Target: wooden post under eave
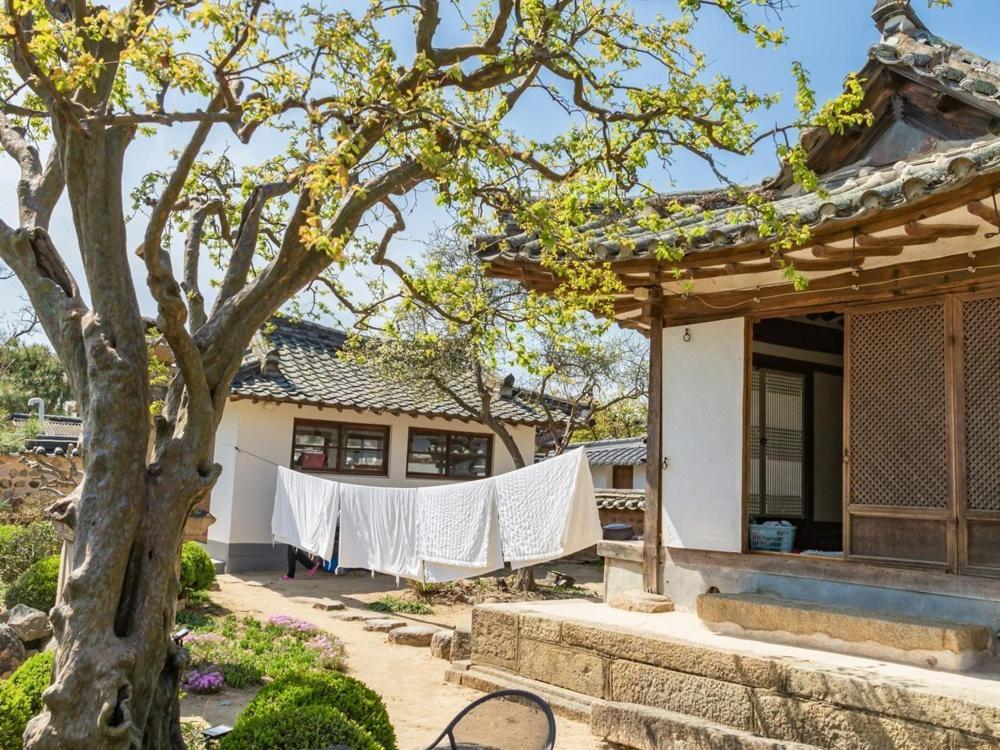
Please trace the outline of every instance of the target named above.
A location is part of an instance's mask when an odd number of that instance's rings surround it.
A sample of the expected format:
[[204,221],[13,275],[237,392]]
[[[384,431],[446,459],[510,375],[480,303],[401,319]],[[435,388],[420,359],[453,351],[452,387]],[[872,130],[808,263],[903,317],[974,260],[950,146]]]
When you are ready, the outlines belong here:
[[646,478],[643,549],[643,569],[644,587],[647,592],[658,594],[662,593],[661,569],[661,523],[662,513],[661,468],[663,460],[662,451],[663,320],[662,313],[662,289],[657,285],[650,290],[649,309],[651,320],[649,336],[649,365]]

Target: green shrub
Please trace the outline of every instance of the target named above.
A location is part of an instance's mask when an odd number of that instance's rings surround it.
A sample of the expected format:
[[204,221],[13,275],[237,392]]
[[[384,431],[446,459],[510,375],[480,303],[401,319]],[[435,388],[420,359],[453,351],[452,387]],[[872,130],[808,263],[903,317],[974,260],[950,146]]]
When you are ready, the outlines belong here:
[[182,545],[181,552],[181,564],[180,583],[182,593],[194,591],[203,591],[209,589],[215,581],[215,575],[214,566],[208,553],[196,542],[187,542]]
[[368,605],[369,609],[379,612],[385,612],[420,615],[426,615],[433,614],[433,609],[428,605],[424,603],[410,601],[390,595],[385,595]]
[[24,604],[47,613],[55,605],[60,564],[60,560],[57,554],[37,561],[21,574],[10,586],[5,592],[4,603],[8,609],[18,604]]
[[272,714],[282,714],[296,708],[312,705],[328,705],[334,707],[366,729],[385,750],[395,750],[397,746],[395,734],[381,696],[357,679],[335,672],[305,672],[288,675],[265,686],[246,707],[241,717],[250,718]]
[[253,717],[239,717],[232,732],[223,738],[220,744],[220,750],[314,750],[340,744],[345,745],[353,750],[384,750],[373,738],[369,732],[335,708],[325,705],[300,706],[280,713],[268,713]]
[[33,656],[26,661],[6,680],[0,682],[0,750],[19,750],[22,746],[22,736],[30,718],[42,710],[41,694],[51,682],[52,667],[54,658],[51,652],[43,652]]
[[27,569],[39,560],[57,553],[59,549],[59,542],[51,523],[47,521],[38,521],[25,526],[11,525],[0,526],[0,583],[11,583]]

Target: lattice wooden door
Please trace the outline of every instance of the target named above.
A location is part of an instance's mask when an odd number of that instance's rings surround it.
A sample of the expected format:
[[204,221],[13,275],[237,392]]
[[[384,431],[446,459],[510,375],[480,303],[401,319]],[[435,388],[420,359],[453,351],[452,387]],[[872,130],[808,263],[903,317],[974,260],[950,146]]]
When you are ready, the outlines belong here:
[[850,312],[847,318],[845,434],[845,550],[850,557],[944,568],[953,567],[955,545],[953,488],[949,468],[950,458],[949,421],[951,408],[948,397],[950,353],[946,349],[947,307],[944,301],[923,302],[891,308],[869,308]]
[[966,296],[958,300],[959,309],[956,318],[962,330],[962,344],[959,393],[963,395],[960,405],[959,436],[962,460],[959,464],[964,481],[959,489],[959,563],[961,571],[1000,576],[1000,296]]

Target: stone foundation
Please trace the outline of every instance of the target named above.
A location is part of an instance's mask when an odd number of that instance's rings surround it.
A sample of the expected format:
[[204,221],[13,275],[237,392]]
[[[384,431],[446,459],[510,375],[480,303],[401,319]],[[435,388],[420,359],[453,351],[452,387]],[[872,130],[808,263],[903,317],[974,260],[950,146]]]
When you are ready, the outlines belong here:
[[[856,666],[860,659],[828,669],[800,658],[767,655],[764,649],[723,648],[663,635],[670,621],[698,627],[696,617],[679,613],[650,615],[614,610],[602,605],[567,602],[543,604],[502,604],[477,606],[473,613],[471,665],[461,684],[496,683],[496,675],[508,674],[512,680],[530,680],[572,692],[592,707],[595,733],[639,750],[651,747],[642,737],[699,737],[685,748],[794,748],[796,743],[831,750],[892,749],[896,750],[967,749],[1000,748],[1000,676],[968,677],[950,674],[948,687],[937,688],[932,671],[922,682],[913,675],[926,672],[908,666],[898,679],[865,676]],[[627,706],[649,709],[645,714]],[[725,644],[739,643],[722,637]]]

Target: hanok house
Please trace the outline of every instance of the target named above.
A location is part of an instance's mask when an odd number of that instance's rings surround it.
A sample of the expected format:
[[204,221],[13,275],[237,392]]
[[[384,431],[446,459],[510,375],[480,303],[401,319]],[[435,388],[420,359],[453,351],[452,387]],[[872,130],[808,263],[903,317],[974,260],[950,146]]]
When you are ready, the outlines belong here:
[[[342,331],[277,315],[261,333],[232,382],[230,399],[217,432],[215,459],[224,469],[211,495],[210,510],[215,519],[208,531],[208,551],[230,571],[261,570],[277,567],[285,557],[284,546],[272,544],[271,525],[277,466],[281,465],[351,483],[407,487],[477,479],[514,469],[514,460],[491,429],[471,417],[449,398],[420,385],[391,382],[371,369],[338,356],[348,337]],[[535,452],[536,429],[549,421],[534,396],[506,383],[497,387],[493,410],[510,431],[524,458],[530,462]],[[471,380],[450,384],[467,402],[478,404],[480,399]]]
[[[573,710],[592,717],[594,732],[631,747],[789,747],[783,741],[825,748],[1000,747],[1000,684],[996,644],[1000,621],[1000,303],[1000,66],[932,34],[906,0],[879,0],[872,15],[880,34],[860,75],[874,124],[840,135],[813,131],[800,136],[823,189],[804,193],[784,171],[763,187],[779,214],[795,216],[811,229],[811,243],[784,254],[810,282],[799,292],[784,278],[769,241],[753,225],[732,223],[733,208],[719,192],[669,196],[703,208],[687,220],[705,230],[677,263],[657,260],[656,247],[675,244],[676,234],[653,234],[626,220],[628,242],[613,241],[597,221],[590,230],[596,262],[607,263],[627,288],[614,304],[618,324],[643,331],[650,338],[650,401],[644,542],[604,543],[606,597],[613,606],[563,603],[490,606],[474,614],[472,670],[451,678],[474,685],[528,680],[569,689]],[[539,262],[535,238],[516,234],[481,251],[493,273],[550,291],[555,279]],[[504,649],[489,644],[505,639],[517,645]]]

